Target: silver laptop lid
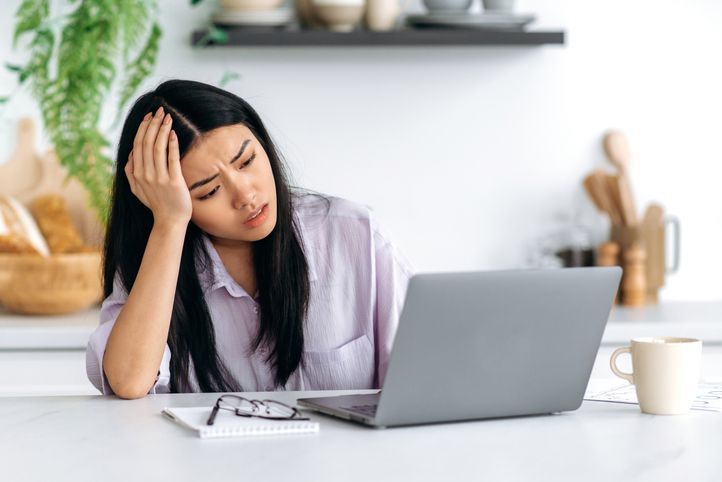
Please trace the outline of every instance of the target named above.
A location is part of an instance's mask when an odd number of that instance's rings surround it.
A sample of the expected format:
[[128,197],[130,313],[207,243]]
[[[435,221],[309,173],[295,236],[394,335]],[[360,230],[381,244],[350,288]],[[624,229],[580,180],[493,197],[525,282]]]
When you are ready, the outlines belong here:
[[375,421],[379,425],[398,425],[557,412],[576,409],[580,406],[621,276],[621,268],[614,267],[429,274],[417,274],[410,281]]

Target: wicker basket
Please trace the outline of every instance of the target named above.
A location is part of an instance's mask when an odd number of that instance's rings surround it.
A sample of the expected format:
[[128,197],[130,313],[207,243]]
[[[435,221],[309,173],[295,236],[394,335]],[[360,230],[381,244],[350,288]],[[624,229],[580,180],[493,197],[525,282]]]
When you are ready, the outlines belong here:
[[0,254],[0,304],[10,311],[23,314],[46,315],[65,314],[84,309],[101,300],[102,296],[101,273],[101,252],[86,252],[69,254],[54,254],[47,258],[31,255],[9,254]]

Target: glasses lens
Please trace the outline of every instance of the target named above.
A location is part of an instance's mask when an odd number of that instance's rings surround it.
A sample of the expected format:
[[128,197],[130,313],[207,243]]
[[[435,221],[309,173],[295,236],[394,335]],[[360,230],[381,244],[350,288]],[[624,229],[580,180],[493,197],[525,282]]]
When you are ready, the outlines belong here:
[[264,416],[282,418],[292,418],[296,413],[295,409],[289,406],[282,403],[271,400],[263,400],[264,405],[261,409],[261,412]]
[[236,411],[237,410],[243,412],[252,413],[254,410],[254,404],[249,400],[242,397],[232,396],[224,396],[220,398],[219,407],[224,409]]

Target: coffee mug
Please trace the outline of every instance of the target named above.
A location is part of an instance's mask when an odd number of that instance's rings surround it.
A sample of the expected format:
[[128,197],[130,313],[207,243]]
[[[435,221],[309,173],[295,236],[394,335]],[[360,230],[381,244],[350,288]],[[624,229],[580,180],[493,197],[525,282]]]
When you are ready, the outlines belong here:
[[[641,411],[645,413],[664,415],[684,414],[689,410],[696,396],[700,376],[702,343],[699,339],[670,337],[645,337],[633,339],[630,346],[616,349],[610,358],[610,366],[615,375],[634,384]],[[623,353],[631,353],[633,373],[622,372],[616,365],[617,357]]]

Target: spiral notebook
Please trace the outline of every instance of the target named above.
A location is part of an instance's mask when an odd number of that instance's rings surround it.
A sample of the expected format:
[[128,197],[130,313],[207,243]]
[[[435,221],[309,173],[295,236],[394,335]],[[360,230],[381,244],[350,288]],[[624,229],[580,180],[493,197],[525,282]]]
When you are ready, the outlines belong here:
[[206,424],[211,411],[210,407],[166,407],[160,412],[168,419],[196,432],[200,438],[217,438],[298,434],[314,433],[319,431],[319,424],[316,422],[300,420],[270,420],[254,417],[247,418],[238,416],[231,412],[225,411],[220,411],[217,416],[213,425],[209,426]]

